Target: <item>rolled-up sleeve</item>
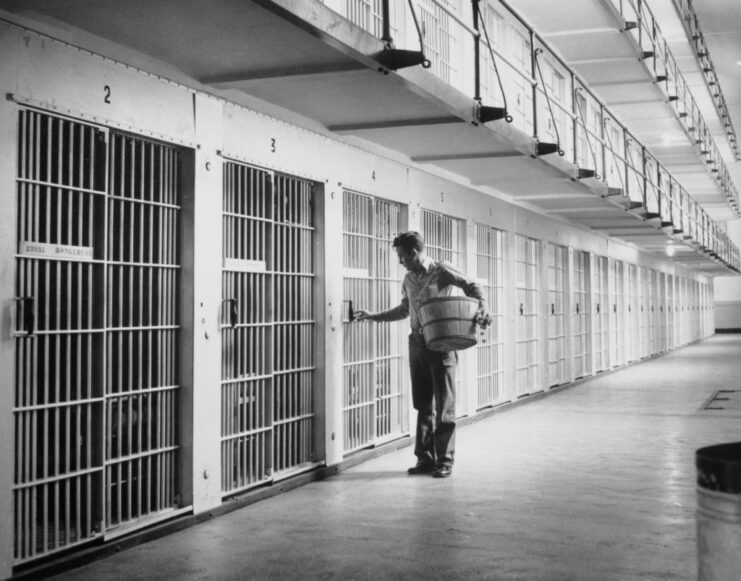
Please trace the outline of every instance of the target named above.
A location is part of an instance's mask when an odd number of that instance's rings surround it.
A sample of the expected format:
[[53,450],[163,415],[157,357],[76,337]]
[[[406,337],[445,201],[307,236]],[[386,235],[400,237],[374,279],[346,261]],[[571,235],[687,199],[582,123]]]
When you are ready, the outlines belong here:
[[400,304],[393,308],[377,314],[374,318],[375,320],[380,322],[389,321],[395,321],[404,319],[409,316],[409,302],[404,284],[402,286],[402,299]]

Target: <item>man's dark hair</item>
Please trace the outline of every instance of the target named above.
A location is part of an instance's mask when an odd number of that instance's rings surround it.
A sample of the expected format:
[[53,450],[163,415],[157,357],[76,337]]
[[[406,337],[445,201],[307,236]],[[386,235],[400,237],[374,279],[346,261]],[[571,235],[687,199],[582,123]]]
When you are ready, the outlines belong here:
[[420,233],[415,231],[410,231],[397,235],[393,241],[393,248],[400,247],[405,251],[410,252],[413,250],[420,252],[424,250],[425,244],[424,239]]

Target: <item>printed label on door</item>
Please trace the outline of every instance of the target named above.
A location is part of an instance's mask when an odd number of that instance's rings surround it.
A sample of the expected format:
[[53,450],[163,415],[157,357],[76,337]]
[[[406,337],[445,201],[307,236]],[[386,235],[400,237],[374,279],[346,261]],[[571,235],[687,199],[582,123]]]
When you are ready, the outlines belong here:
[[85,246],[78,246],[55,244],[33,242],[21,241],[19,252],[23,255],[36,257],[61,259],[79,261],[86,261],[88,262],[93,260],[93,248]]
[[243,272],[266,272],[266,261],[226,258],[224,260],[224,269]]

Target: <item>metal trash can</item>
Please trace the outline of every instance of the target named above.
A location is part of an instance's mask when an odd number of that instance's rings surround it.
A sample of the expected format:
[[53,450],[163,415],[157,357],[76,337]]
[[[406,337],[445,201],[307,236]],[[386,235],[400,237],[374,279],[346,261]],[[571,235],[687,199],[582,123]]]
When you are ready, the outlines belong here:
[[697,512],[696,517],[697,529],[698,575],[699,581],[736,581],[741,579],[741,442],[733,442],[706,447],[696,450],[697,486]]

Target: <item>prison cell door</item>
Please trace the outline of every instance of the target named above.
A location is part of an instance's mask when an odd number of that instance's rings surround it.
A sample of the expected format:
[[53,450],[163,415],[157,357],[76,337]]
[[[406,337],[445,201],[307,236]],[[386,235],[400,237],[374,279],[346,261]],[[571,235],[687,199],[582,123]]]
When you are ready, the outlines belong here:
[[684,328],[682,306],[683,296],[683,277],[677,276],[675,278],[675,302],[674,306],[675,312],[675,346],[679,347],[684,344],[683,337]]
[[503,235],[502,231],[477,223],[476,228],[476,278],[483,288],[487,298],[492,321],[490,326],[481,333],[477,349],[477,409],[495,405],[509,399],[505,396],[503,388],[503,308]]
[[[506,64],[499,67],[498,61],[493,63],[492,56],[484,42],[480,38],[482,63],[481,68],[481,95],[484,104],[490,106],[503,106],[503,96],[500,88],[497,71],[494,65],[499,68],[505,90],[508,77]],[[505,50],[504,43],[506,37],[504,19],[499,10],[495,9],[489,2],[480,3],[480,14],[481,20],[485,27],[492,45],[492,49],[502,52]]]
[[548,386],[559,385],[566,382],[565,327],[565,314],[564,310],[566,293],[568,260],[567,247],[549,243],[547,247],[548,291],[548,311],[547,315],[548,325]]
[[540,391],[539,356],[539,288],[540,282],[538,274],[538,249],[539,241],[522,235],[516,235],[516,251],[517,335],[516,339],[517,361],[517,397]]
[[640,359],[640,335],[638,319],[639,312],[638,308],[639,304],[638,289],[638,270],[636,264],[629,264],[627,270],[627,298],[625,306],[627,313],[626,341],[627,339],[626,361],[629,362]]
[[691,309],[692,317],[692,336],[691,338],[693,341],[699,339],[699,310],[698,306],[699,288],[699,282],[693,280],[691,283],[692,311]]
[[408,431],[407,420],[406,385],[401,364],[402,330],[406,325],[401,322],[381,322],[351,323],[352,306],[375,312],[386,311],[401,302],[401,268],[392,245],[393,238],[402,231],[402,208],[400,204],[345,190],[343,197],[343,291],[347,317],[343,317],[343,451],[347,453],[372,445],[377,445],[401,436]]
[[667,349],[667,328],[666,305],[666,277],[665,273],[657,271],[657,292],[656,309],[658,337],[658,352],[665,352]]
[[[338,11],[350,21],[379,38],[383,37],[383,14],[382,3],[378,0],[342,0],[341,6],[337,7]],[[397,44],[404,46],[405,3],[391,3],[391,35]]]
[[[430,71],[436,76],[448,83],[455,84],[456,76],[456,37],[453,30],[454,20],[435,0],[415,0],[415,11],[419,20],[423,34],[424,53],[431,63]],[[450,11],[457,12],[455,5],[444,0],[443,3]]]
[[[533,105],[533,86],[530,80],[532,77],[531,44],[526,31],[517,30],[513,29],[510,34],[511,44],[511,52],[515,66],[514,68],[507,66],[508,76],[508,81],[505,85],[505,91],[509,87],[513,87],[508,92],[510,105],[514,110],[514,125],[519,129],[528,133],[532,133],[534,120]],[[545,122],[541,119],[537,119],[538,125]]]
[[666,274],[666,304],[665,311],[667,335],[667,349],[672,350],[676,347],[675,340],[675,322],[674,320],[675,316],[674,307],[675,277],[671,274]]
[[624,263],[619,260],[613,260],[611,264],[612,271],[610,279],[610,296],[612,300],[612,304],[610,309],[612,342],[611,340],[611,358],[610,363],[612,367],[619,366],[625,363],[625,343],[626,333],[624,307],[625,302],[624,289]]
[[588,252],[576,250],[574,254],[574,270],[573,274],[574,286],[573,334],[574,340],[574,377],[579,378],[591,374],[592,344],[591,340],[590,297],[589,290],[590,286],[589,271],[590,261]]
[[224,164],[223,220],[221,433],[222,492],[226,495],[312,467],[316,460],[315,441],[316,421],[315,350],[315,280],[313,186],[311,182],[226,160]]
[[650,291],[649,293],[650,285],[649,276],[650,272],[648,268],[641,266],[639,269],[639,284],[640,294],[639,321],[640,343],[641,347],[640,352],[641,359],[650,355]]
[[127,529],[138,520],[151,520],[180,504],[180,430],[179,426],[180,400],[180,207],[178,153],[174,148],[124,135],[112,134],[110,142],[107,263],[106,340],[106,530]]
[[658,273],[652,269],[648,269],[648,297],[650,350],[649,354],[652,355],[659,352],[659,340],[658,315],[658,310],[656,306],[658,298]]
[[608,368],[609,342],[609,316],[608,287],[607,280],[608,274],[606,257],[594,256],[594,265],[592,281],[593,301],[594,307],[593,314],[594,336],[594,371],[599,372]]
[[712,306],[711,287],[706,283],[702,283],[702,293],[703,315],[703,338],[707,337],[713,334],[713,319]]
[[[422,233],[425,239],[427,255],[435,260],[448,262],[459,271],[465,272],[465,225],[464,221],[444,214],[427,210],[422,210]],[[461,388],[465,384],[463,375],[465,372],[470,351],[458,351],[459,364],[456,375],[456,411],[459,416],[464,415],[468,408],[467,403],[468,393]],[[462,290],[455,288],[450,289],[453,295],[463,295]]]
[[178,152],[173,148],[37,111],[22,109],[19,116],[19,159],[17,180],[16,337],[15,383],[14,560],[19,563],[51,554],[99,537],[140,526],[171,515],[180,502],[179,435],[179,216]]

